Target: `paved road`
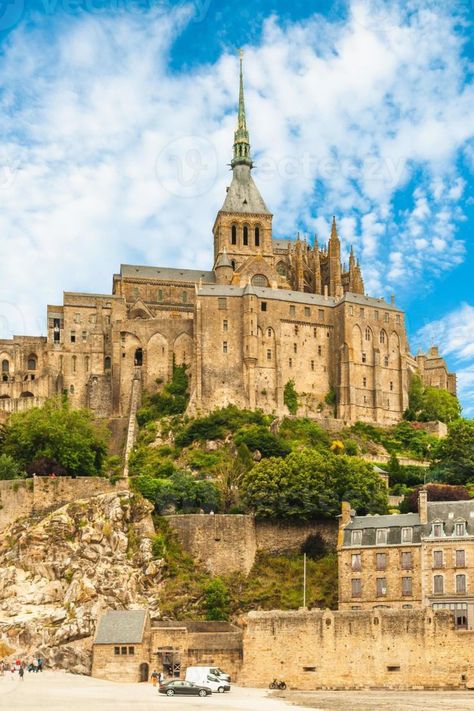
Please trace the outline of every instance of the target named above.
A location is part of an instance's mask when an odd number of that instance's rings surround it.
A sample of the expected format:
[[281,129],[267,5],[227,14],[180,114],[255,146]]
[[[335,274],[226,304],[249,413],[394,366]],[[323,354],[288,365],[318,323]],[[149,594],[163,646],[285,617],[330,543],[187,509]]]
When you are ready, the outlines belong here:
[[213,695],[202,699],[197,697],[179,697],[169,698],[160,694],[149,684],[120,684],[58,672],[44,672],[40,674],[26,674],[23,683],[16,679],[12,681],[10,674],[0,679],[0,710],[5,711],[116,711],[160,711],[168,709],[172,711],[190,710],[235,711],[304,711],[301,707],[288,705],[283,699],[271,698],[271,693],[261,689],[246,689],[235,687],[229,693]]
[[285,696],[287,700],[304,707],[324,711],[467,711],[474,710],[474,691],[430,692],[365,691],[335,692],[286,692]]
[[12,680],[9,674],[0,679],[0,709],[7,711],[92,711],[160,711],[168,709],[172,711],[190,710],[235,711],[306,711],[310,708],[321,711],[474,711],[474,692],[394,692],[390,691],[318,692],[295,692],[289,691],[284,694],[269,692],[263,689],[248,689],[233,687],[231,692],[223,695],[217,694],[203,699],[180,697],[169,698],[160,694],[149,684],[119,684],[58,672],[45,672],[37,675],[26,674],[24,681]]

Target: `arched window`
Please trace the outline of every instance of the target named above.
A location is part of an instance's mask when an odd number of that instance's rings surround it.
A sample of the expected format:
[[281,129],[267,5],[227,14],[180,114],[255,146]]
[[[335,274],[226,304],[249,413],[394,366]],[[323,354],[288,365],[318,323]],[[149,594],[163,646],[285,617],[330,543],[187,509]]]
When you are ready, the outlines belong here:
[[248,227],[246,224],[243,228],[243,245],[246,246],[248,245]]
[[381,344],[385,344],[386,340],[386,334],[384,330],[383,329],[380,333],[380,342]]
[[370,341],[371,339],[371,331],[369,327],[368,326],[365,330],[365,339],[366,341]]
[[111,358],[110,356],[106,356],[104,360],[104,369],[106,370],[110,370],[111,368]]
[[27,369],[30,370],[36,370],[37,366],[37,360],[35,355],[30,355],[27,362]]
[[281,276],[286,276],[287,272],[287,268],[285,263],[283,261],[279,261],[276,267],[276,269],[277,273]]
[[3,359],[5,360],[2,360],[2,373],[7,374],[9,373],[9,362],[7,359]]
[[137,348],[135,352],[134,361],[135,366],[142,366],[143,362],[143,352],[142,348]]
[[231,243],[232,245],[236,245],[237,243],[237,229],[236,225],[232,225],[231,230]]
[[271,328],[268,328],[267,332],[267,336],[270,338],[272,337],[272,333],[273,333]]
[[260,246],[260,231],[258,225],[255,229],[254,236],[255,234],[255,246]]
[[263,287],[267,287],[268,285],[268,281],[266,277],[261,274],[257,274],[252,277],[252,285],[257,286]]

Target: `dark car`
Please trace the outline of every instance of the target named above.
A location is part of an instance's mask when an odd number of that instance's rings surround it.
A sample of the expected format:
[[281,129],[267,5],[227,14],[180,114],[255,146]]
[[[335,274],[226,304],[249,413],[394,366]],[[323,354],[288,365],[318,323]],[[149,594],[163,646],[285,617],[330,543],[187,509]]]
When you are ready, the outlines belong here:
[[181,680],[174,680],[160,685],[159,692],[170,696],[181,694],[182,695],[196,695],[202,697],[212,694],[212,690],[208,687],[196,684],[192,682]]

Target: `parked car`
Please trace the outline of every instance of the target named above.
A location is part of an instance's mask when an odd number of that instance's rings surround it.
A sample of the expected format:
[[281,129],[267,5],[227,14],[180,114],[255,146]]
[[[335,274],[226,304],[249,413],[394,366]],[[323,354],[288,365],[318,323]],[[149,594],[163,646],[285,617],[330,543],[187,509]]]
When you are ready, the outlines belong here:
[[180,695],[195,695],[203,697],[213,694],[211,688],[188,681],[184,680],[173,680],[160,685],[158,691],[169,696]]

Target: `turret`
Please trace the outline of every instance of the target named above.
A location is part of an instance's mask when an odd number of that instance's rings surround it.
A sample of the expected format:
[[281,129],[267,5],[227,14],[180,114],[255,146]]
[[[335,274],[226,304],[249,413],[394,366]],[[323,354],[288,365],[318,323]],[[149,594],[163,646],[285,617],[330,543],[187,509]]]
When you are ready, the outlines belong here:
[[312,256],[313,280],[313,292],[316,294],[322,294],[321,277],[321,271],[320,256],[318,242],[316,235],[315,234]]
[[223,250],[218,256],[215,265],[214,269],[216,276],[216,280],[218,284],[230,284],[232,280],[233,272],[233,267],[231,262],[228,256],[225,246]]
[[334,215],[333,217],[331,232],[328,247],[329,271],[329,295],[331,296],[338,297],[342,295],[342,280],[340,254],[340,241],[337,233],[336,220]]

